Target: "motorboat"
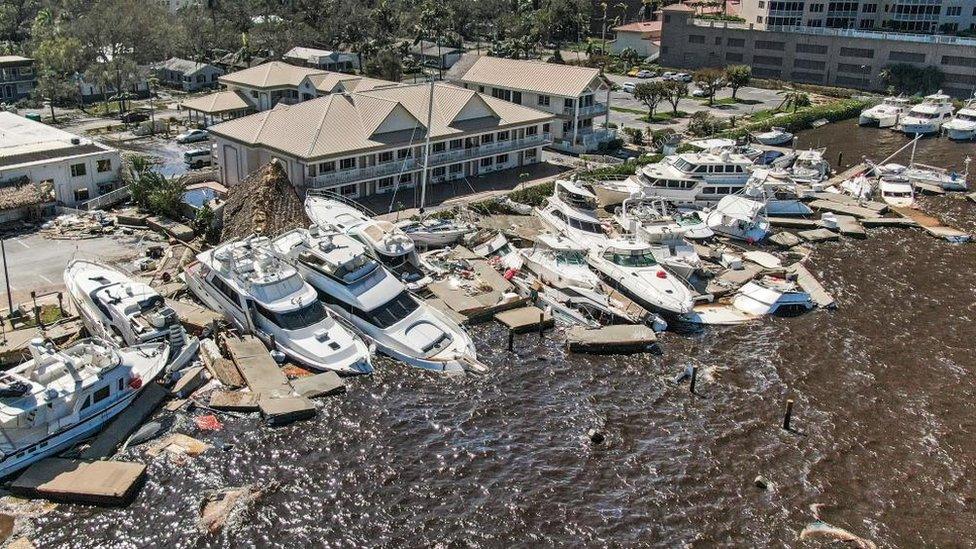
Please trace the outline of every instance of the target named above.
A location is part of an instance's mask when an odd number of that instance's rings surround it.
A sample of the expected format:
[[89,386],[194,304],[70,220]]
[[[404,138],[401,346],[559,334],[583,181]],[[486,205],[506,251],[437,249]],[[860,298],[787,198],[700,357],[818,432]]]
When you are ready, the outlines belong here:
[[397,228],[403,231],[418,245],[426,247],[441,247],[456,243],[466,234],[474,230],[471,225],[452,219],[436,218],[429,217],[419,220],[409,220],[396,224]]
[[749,182],[741,193],[743,197],[766,204],[766,214],[772,216],[807,216],[813,213],[812,209],[801,201],[801,192],[796,183],[787,171],[780,169],[760,169],[756,168],[753,172]]
[[650,244],[636,240],[615,239],[608,242],[604,249],[590,249],[587,259],[590,265],[605,283],[648,311],[675,314],[682,314],[692,311],[694,300],[691,290],[678,278],[670,273],[657,262]]
[[954,111],[951,98],[940,90],[939,92],[925,97],[922,102],[912,107],[901,119],[900,130],[909,136],[934,134],[939,132],[943,124],[951,119]]
[[859,200],[870,200],[874,192],[874,185],[871,178],[864,173],[858,173],[840,183],[839,188],[840,193],[849,195]]
[[195,261],[185,267],[184,276],[187,286],[200,301],[213,310],[221,313],[240,331],[254,335],[264,342],[271,350],[315,370],[331,370],[341,374],[367,374],[372,372],[370,350],[363,341],[338,322],[323,305],[315,289],[303,279],[295,268],[277,257],[267,237],[252,236],[229,242],[197,255]]
[[822,182],[829,178],[831,171],[830,164],[824,158],[825,149],[809,149],[798,152],[794,161],[788,172],[794,182],[802,184],[810,185]]
[[93,338],[81,340],[61,350],[42,338],[35,338],[29,344],[30,360],[0,374],[0,429],[4,433],[0,443],[0,477],[5,477],[41,459],[59,453],[94,433],[127,408],[146,385],[158,377],[165,369],[169,355],[169,345],[162,341],[120,348],[108,341]]
[[859,117],[859,124],[863,126],[877,126],[881,128],[885,128],[892,127],[897,125],[901,117],[905,115],[911,108],[911,103],[909,99],[899,96],[890,96],[884,98],[882,102],[866,109],[862,111]]
[[742,240],[752,243],[761,241],[768,235],[770,228],[769,222],[764,213],[765,209],[765,204],[739,195],[724,197],[715,208],[707,213],[706,221],[711,229],[715,232],[735,239]]
[[535,210],[536,215],[548,229],[564,236],[585,248],[604,246],[607,236],[607,231],[596,212],[596,196],[576,181],[556,180],[554,186],[553,195],[547,198],[543,205]]
[[753,134],[754,139],[761,144],[773,146],[782,145],[792,142],[795,135],[787,131],[782,127],[771,127],[768,131],[756,133]]
[[90,335],[112,342],[120,346],[132,346],[149,343],[162,342],[169,345],[169,362],[166,368],[167,372],[175,371],[187,365],[198,352],[199,340],[186,332],[175,312],[155,289],[110,266],[94,261],[77,259],[69,262],[63,276],[70,298],[75,305]]
[[495,263],[503,269],[518,269],[522,263],[522,257],[517,249],[513,247],[505,235],[501,233],[495,233],[494,235],[479,242],[472,246],[471,251],[477,255],[484,257],[491,263]]
[[316,291],[321,302],[342,323],[374,345],[379,352],[410,366],[441,373],[485,372],[487,368],[478,361],[474,342],[458,324],[436,309],[411,294],[400,280],[369,254],[362,244],[348,235],[314,226],[309,229],[294,229],[272,240],[272,249],[280,259],[295,269]]
[[878,181],[878,187],[879,193],[883,201],[889,205],[895,207],[911,207],[914,203],[914,190],[911,182],[906,176],[894,173],[882,175]]
[[599,277],[590,269],[586,260],[587,248],[563,236],[542,233],[537,236],[534,247],[518,251],[522,257],[522,266],[534,274],[543,283],[556,288],[572,287],[590,289],[595,289],[599,284]]
[[413,239],[402,230],[389,221],[375,219],[366,211],[354,204],[332,196],[308,193],[305,203],[305,210],[311,221],[326,230],[342,232],[351,236],[365,245],[370,254],[401,279],[408,289],[415,291],[423,288],[432,281],[431,277],[422,270],[419,256]]
[[733,307],[748,314],[759,315],[794,316],[810,310],[814,308],[814,304],[810,295],[798,287],[796,283],[785,279],[771,276],[764,276],[746,283],[738,290],[732,300]]
[[976,136],[976,96],[967,102],[951,119],[943,125],[943,129],[948,138],[954,140],[973,140]]
[[637,195],[642,192],[643,186],[638,178],[631,177],[619,179],[609,179],[590,183],[599,205],[604,208],[607,209],[620,204],[625,200]]
[[689,279],[703,264],[694,247],[685,237],[687,232],[694,232],[701,238],[707,230],[707,237],[713,236],[714,232],[703,223],[704,229],[687,222],[687,217],[680,218],[684,223],[667,214],[667,204],[661,199],[646,201],[627,199],[614,215],[614,220],[628,236],[652,244],[652,252],[657,262],[674,274],[685,280]]

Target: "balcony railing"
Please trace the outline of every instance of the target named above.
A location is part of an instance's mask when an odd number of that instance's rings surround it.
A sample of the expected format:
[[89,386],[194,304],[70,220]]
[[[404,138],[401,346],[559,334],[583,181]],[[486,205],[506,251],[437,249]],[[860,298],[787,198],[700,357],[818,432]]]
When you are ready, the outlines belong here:
[[[590,116],[598,116],[607,112],[607,104],[597,102],[592,105],[579,108],[579,116],[583,117]],[[571,116],[576,112],[575,107],[564,107],[563,114]]]
[[[485,144],[464,149],[452,150],[430,154],[428,168],[469,160],[488,155],[509,152],[535,146],[545,145],[552,142],[551,133],[541,133],[533,136]],[[309,188],[327,187],[358,181],[380,178],[421,169],[423,164],[421,159],[407,159],[361,168],[334,172],[307,178]]]

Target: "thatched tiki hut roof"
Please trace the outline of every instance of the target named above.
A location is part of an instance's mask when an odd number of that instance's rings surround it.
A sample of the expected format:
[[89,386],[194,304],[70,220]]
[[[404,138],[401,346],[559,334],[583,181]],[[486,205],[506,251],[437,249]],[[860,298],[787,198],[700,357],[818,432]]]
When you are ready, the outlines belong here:
[[273,237],[292,229],[302,227],[308,227],[311,223],[304,211],[303,202],[290,182],[281,164],[276,159],[252,173],[244,181],[230,187],[227,201],[224,207],[222,240],[227,240],[245,237],[251,234],[258,234]]

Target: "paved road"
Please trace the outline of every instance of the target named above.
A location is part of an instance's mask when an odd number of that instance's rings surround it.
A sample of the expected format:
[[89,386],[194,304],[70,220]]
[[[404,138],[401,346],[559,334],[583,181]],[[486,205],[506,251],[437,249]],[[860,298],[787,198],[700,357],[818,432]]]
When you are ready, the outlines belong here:
[[[717,105],[709,108],[703,99],[685,98],[679,102],[678,110],[691,113],[703,110],[708,110],[717,117],[726,118],[734,116],[738,118],[759,110],[770,109],[779,105],[782,100],[775,90],[747,87],[738,89],[737,97],[747,102],[728,105]],[[649,126],[654,129],[660,129],[670,127],[681,132],[687,125],[688,119],[686,118],[671,122],[649,124],[640,120],[647,110],[645,105],[634,99],[632,95],[621,90],[611,91],[611,106],[639,110],[642,114],[615,111],[611,110],[610,121],[621,127],[627,126],[645,129]],[[660,78],[642,80],[632,77],[608,74],[608,78],[618,85],[628,82],[638,83],[656,80]],[[727,88],[716,93],[716,99],[731,97],[731,90]],[[672,106],[668,103],[662,103],[658,108],[658,112],[669,111]],[[689,83],[689,90],[694,89],[694,85]]]

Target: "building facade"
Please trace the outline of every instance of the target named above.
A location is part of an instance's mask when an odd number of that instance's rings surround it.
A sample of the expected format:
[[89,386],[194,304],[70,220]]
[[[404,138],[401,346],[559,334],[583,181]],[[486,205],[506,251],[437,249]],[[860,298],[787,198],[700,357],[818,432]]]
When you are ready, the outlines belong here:
[[943,88],[946,93],[959,98],[971,97],[976,89],[976,39],[945,36],[879,32],[802,26],[778,30],[757,30],[756,25],[697,20],[690,9],[680,5],[664,7],[664,25],[662,31],[661,64],[665,66],[692,69],[703,67],[721,67],[732,64],[749,64],[755,77],[883,92],[885,85],[880,73],[887,67],[897,64],[908,64],[920,67],[937,66],[945,73]]
[[8,112],[0,112],[0,186],[25,182],[47,187],[53,187],[54,198],[59,204],[73,207],[118,188],[120,184],[121,156],[118,150],[42,123],[33,121]]
[[609,45],[609,50],[618,55],[628,48],[633,49],[642,58],[654,57],[658,54],[661,34],[662,21],[648,21],[636,22],[618,26],[613,28],[616,38]]
[[223,74],[223,70],[214,65],[174,57],[153,66],[153,70],[157,77],[163,85],[176,88],[186,92],[193,92],[218,86],[218,78]]
[[551,114],[446,84],[419,85],[376,88],[369,91],[331,95],[266,111],[213,126],[209,129],[215,142],[217,161],[227,187],[237,184],[249,174],[274,159],[281,162],[290,180],[300,192],[313,188],[333,190],[348,198],[357,198],[416,186],[420,183],[427,129],[428,105],[433,104],[430,153],[427,165],[430,185],[540,162],[543,148],[551,143],[550,124],[555,120]]
[[617,133],[607,127],[610,99],[609,86],[596,69],[530,60],[514,60],[469,54],[463,57],[444,78],[456,85],[521,105],[527,106],[553,114],[557,119],[553,125],[553,148],[571,153],[582,153],[596,151],[600,145],[615,138]]
[[22,56],[11,55],[9,56],[0,56],[0,103],[12,103],[29,97],[36,84],[36,78],[33,60]]
[[350,73],[360,68],[358,56],[354,53],[341,52],[302,47],[294,47],[283,56],[283,60],[292,64],[328,71]]
[[976,30],[976,0],[859,0],[827,1],[743,0],[740,9],[740,16],[760,30],[801,26],[817,28],[838,28],[919,33],[939,33],[950,34],[967,30]]

